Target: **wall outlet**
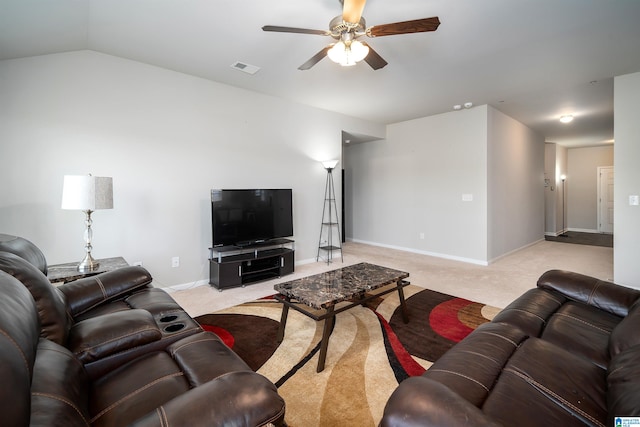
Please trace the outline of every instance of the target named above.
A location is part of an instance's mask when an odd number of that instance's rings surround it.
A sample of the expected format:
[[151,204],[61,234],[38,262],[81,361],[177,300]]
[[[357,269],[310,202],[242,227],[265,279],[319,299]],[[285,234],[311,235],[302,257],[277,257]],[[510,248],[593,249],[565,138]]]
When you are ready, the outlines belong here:
[[425,233],[421,232],[420,234],[419,232],[419,238],[422,240],[426,239],[425,238]]
[[177,257],[172,257],[171,261],[171,265],[174,269],[175,268],[180,266],[180,261],[179,257],[175,256]]

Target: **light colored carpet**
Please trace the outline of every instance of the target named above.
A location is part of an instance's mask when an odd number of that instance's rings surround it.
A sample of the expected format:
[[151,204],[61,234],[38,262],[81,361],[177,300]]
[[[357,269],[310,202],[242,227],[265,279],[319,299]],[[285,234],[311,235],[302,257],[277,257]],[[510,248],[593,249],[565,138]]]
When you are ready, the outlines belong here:
[[488,266],[481,266],[402,251],[350,242],[343,245],[344,263],[338,261],[328,265],[324,263],[312,263],[297,266],[294,274],[280,278],[220,292],[211,286],[205,285],[172,293],[173,297],[194,317],[257,299],[274,293],[273,284],[279,283],[360,262],[368,262],[409,272],[411,283],[433,290],[502,308],[526,291],[534,287],[539,276],[549,269],[562,269],[574,271],[607,280],[613,280],[613,248],[541,241],[535,244],[504,257]]

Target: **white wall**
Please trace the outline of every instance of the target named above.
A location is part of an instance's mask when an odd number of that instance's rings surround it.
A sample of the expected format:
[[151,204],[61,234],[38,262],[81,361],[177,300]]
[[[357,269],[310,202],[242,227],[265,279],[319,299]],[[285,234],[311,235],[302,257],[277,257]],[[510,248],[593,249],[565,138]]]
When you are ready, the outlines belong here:
[[543,185],[544,163],[544,139],[525,126],[487,105],[467,110],[447,113],[389,125],[386,140],[348,146],[345,150],[346,196],[352,199],[352,230],[348,235],[349,239],[479,264],[487,264],[496,258],[541,239],[544,231],[544,200]]
[[[482,106],[467,110],[437,115],[389,125],[387,129],[387,139],[355,145],[345,149],[346,164],[352,187],[347,192],[352,194],[354,220],[350,239],[483,264],[487,259],[487,187],[486,183],[487,131],[487,106]],[[462,194],[473,194],[473,202],[462,202]]]
[[[124,256],[129,262],[142,261],[155,277],[157,287],[208,279],[208,251],[211,241],[209,189],[214,188],[293,188],[294,200],[294,230],[296,242],[296,262],[315,260],[326,172],[317,161],[341,157],[341,131],[384,136],[384,126],[270,97],[151,66],[89,51],[83,51],[0,62],[0,232],[27,237],[40,247],[51,264],[79,260],[83,257],[84,214],[60,209],[63,176],[67,174],[88,174],[114,177],[114,209],[94,213],[94,258]],[[172,256],[180,256],[180,268],[170,268]],[[336,189],[340,191],[340,175],[336,176]]]
[[495,109],[488,106],[488,204],[488,257],[490,261],[526,246],[543,238],[544,232],[544,168],[545,150],[544,138],[519,122]]
[[598,183],[597,168],[603,166],[613,166],[614,146],[572,148],[568,149],[567,170],[567,226],[570,230],[589,232],[598,232]]
[[620,284],[640,288],[640,206],[629,206],[629,195],[640,195],[640,168],[638,164],[640,157],[640,122],[638,118],[637,100],[640,99],[640,73],[635,73],[614,78],[614,131],[615,143],[614,162],[615,166],[614,213],[614,280]]

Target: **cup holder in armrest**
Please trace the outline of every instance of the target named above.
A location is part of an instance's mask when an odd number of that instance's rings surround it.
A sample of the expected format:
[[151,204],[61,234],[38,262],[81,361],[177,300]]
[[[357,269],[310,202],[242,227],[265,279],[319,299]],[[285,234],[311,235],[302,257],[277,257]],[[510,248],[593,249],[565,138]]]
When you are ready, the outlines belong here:
[[179,317],[176,315],[167,315],[160,318],[160,320],[161,323],[166,323],[171,322],[177,319]]
[[185,328],[186,325],[183,323],[175,323],[165,327],[163,330],[166,332],[171,333],[177,332]]

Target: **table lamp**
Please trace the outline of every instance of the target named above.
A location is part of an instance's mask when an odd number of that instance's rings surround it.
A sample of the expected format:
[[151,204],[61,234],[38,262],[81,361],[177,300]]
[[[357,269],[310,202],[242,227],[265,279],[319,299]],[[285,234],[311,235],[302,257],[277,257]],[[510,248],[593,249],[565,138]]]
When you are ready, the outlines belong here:
[[62,201],[62,209],[75,210],[80,210],[85,212],[85,219],[86,229],[84,235],[86,253],[85,257],[78,266],[79,272],[90,272],[98,269],[99,263],[91,256],[92,244],[91,246],[92,235],[91,224],[92,226],[91,214],[98,209],[113,209],[113,186],[111,177],[96,177],[89,175],[65,175],[64,179]]

